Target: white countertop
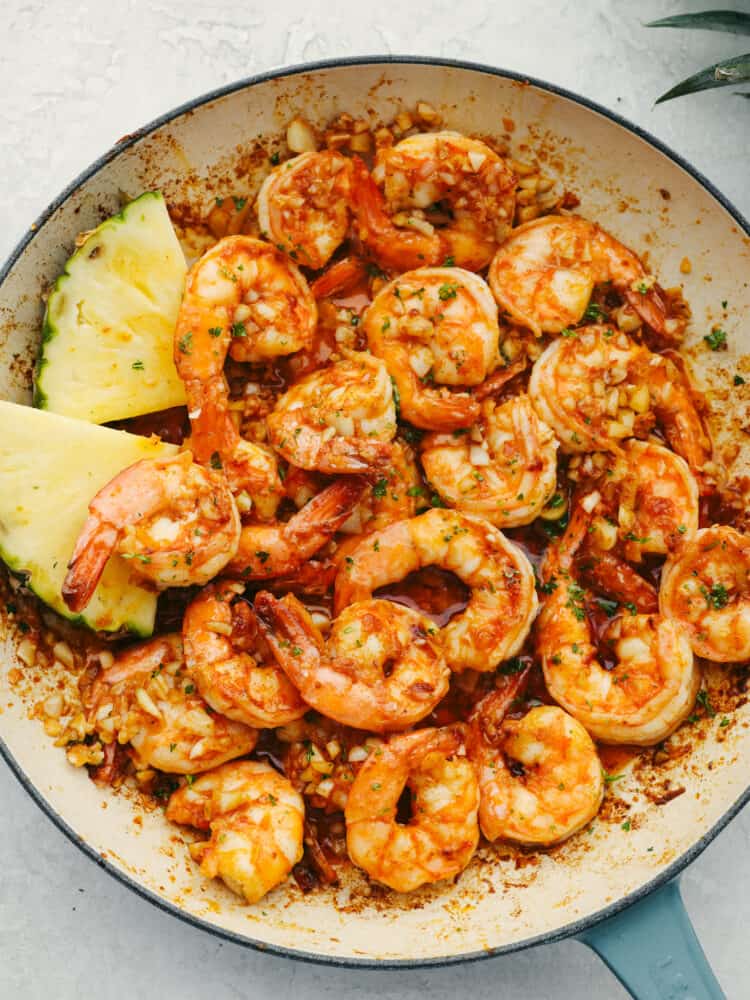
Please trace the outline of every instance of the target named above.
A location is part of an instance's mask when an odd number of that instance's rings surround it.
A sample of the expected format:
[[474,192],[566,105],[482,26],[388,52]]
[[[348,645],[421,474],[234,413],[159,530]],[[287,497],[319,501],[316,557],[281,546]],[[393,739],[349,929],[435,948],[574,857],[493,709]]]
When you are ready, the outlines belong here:
[[[0,155],[5,180],[0,188],[0,256],[5,256],[33,218],[85,166],[120,137],[168,109],[207,90],[273,66],[330,57],[385,52],[436,55],[480,61],[537,76],[593,98],[654,133],[705,173],[748,216],[747,155],[750,145],[750,103],[718,91],[653,108],[653,99],[671,84],[718,59],[747,50],[744,40],[720,34],[645,30],[642,22],[667,14],[712,6],[705,2],[545,2],[541,0],[378,0],[371,11],[352,0],[221,0],[181,0],[4,0],[0,44]],[[173,998],[293,996],[297,1000],[352,997],[447,1000],[456,996],[532,1000],[580,997],[613,1000],[627,995],[599,961],[581,945],[567,942],[496,960],[445,970],[405,972],[344,971],[294,963],[223,943],[164,914],[126,890],[75,850],[29,799],[6,768],[0,765],[0,841],[4,844],[0,874],[0,997],[117,1000],[129,996]],[[730,999],[750,996],[747,933],[750,920],[750,813],[738,818],[688,871],[683,883],[687,905],[706,952]]]

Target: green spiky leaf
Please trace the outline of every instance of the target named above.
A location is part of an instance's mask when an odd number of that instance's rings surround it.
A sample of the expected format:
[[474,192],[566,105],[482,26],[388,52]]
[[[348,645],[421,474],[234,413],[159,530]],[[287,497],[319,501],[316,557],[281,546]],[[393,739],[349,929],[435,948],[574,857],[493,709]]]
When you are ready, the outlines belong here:
[[740,84],[750,80],[750,52],[719,62],[682,81],[657,99],[656,104],[679,97],[711,89]]
[[728,10],[708,10],[700,12],[676,15],[647,23],[645,27],[693,28],[742,35],[750,35],[750,14]]

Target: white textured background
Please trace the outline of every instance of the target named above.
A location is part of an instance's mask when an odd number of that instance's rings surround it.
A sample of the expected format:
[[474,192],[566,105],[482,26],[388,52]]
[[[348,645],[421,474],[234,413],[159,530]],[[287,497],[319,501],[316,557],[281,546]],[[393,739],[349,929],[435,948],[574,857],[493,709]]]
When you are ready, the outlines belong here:
[[[30,221],[65,184],[114,141],[173,106],[214,87],[274,66],[328,57],[385,52],[437,55],[481,61],[535,75],[597,99],[659,136],[702,171],[749,216],[750,103],[718,91],[654,108],[653,99],[673,82],[718,59],[747,50],[747,41],[720,34],[645,30],[641,22],[670,13],[712,6],[706,2],[492,0],[376,0],[370,13],[363,0],[203,0],[0,0],[0,153],[4,177],[0,189],[0,256],[5,256]],[[332,997],[393,998],[540,1000],[586,996],[598,1000],[621,1000],[626,994],[592,954],[572,942],[466,967],[428,972],[348,972],[296,964],[224,944],[165,915],[121,887],[77,852],[35,807],[5,768],[0,767],[0,998],[159,998],[292,997],[297,1000]],[[705,853],[683,879],[687,905],[707,953],[731,1000],[750,997],[747,933],[750,920],[750,815],[743,815]]]

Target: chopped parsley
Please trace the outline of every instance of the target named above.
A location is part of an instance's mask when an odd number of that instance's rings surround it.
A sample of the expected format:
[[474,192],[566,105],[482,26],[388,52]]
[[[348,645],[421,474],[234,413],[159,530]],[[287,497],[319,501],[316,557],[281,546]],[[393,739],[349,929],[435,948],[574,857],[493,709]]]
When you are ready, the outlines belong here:
[[585,611],[583,605],[583,601],[585,594],[584,590],[576,584],[568,584],[568,599],[565,606],[572,611],[575,618],[579,621],[585,620]]
[[445,282],[438,288],[438,295],[441,301],[445,301],[456,298],[459,286],[458,283],[449,282]]
[[231,336],[234,338],[243,338],[247,336],[247,332],[243,322],[236,322],[232,324],[231,331]]
[[611,618],[615,615],[618,609],[619,605],[618,601],[614,600],[610,600],[602,597],[597,597],[596,602],[601,609]]
[[222,327],[213,327],[209,328],[208,332],[211,337],[217,338],[221,335],[222,331]]
[[736,386],[745,385],[746,381],[741,375],[735,374],[733,378],[733,384]]
[[710,590],[704,586],[700,586],[700,591],[706,601],[708,607],[712,607],[719,610],[725,607],[729,599],[729,595],[725,586],[721,584],[713,584]]
[[526,665],[519,657],[514,657],[503,664],[500,668],[500,672],[502,675],[509,676],[521,673],[525,669]]
[[584,322],[596,322],[606,317],[606,312],[596,303],[590,302],[585,311],[582,318]]
[[213,469],[218,470],[223,469],[223,465],[220,454],[215,450],[210,457],[210,465]]
[[704,341],[712,351],[717,351],[726,349],[727,345],[727,336],[725,331],[718,327],[715,327],[711,332],[703,337]]
[[181,353],[186,354],[192,353],[192,339],[193,335],[191,330],[178,340],[178,348]]
[[266,551],[260,550],[255,552],[256,557],[263,565],[270,557],[270,553]]
[[245,206],[247,202],[247,198],[233,196],[233,200],[235,207],[237,211],[241,211]]
[[708,692],[706,689],[702,689],[698,694],[695,703],[701,706],[709,718],[713,718],[717,713],[710,701],[710,697]]
[[372,486],[372,495],[376,498],[382,498],[386,496],[387,492],[387,481],[385,478],[381,478]]
[[142,371],[144,370],[144,364],[142,360],[137,360],[132,363],[131,367],[133,370]]

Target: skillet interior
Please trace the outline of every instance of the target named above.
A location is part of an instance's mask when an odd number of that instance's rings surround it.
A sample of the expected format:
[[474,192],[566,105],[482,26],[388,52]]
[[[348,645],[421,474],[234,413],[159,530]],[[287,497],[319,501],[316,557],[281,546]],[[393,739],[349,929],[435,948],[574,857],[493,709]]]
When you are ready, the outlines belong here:
[[[750,311],[747,281],[750,245],[738,222],[693,176],[656,148],[604,115],[539,87],[470,68],[418,63],[373,63],[320,67],[247,85],[182,113],[134,141],[80,183],[43,223],[10,269],[0,291],[0,395],[28,402],[30,360],[36,352],[42,307],[40,295],[68,256],[75,235],[119,208],[119,195],[161,186],[171,204],[195,210],[207,207],[215,193],[250,194],[257,186],[257,141],[275,136],[297,111],[320,123],[342,110],[388,120],[399,106],[426,99],[443,112],[447,126],[471,133],[501,135],[513,121],[512,148],[519,157],[527,147],[581,199],[580,213],[595,218],[634,248],[649,252],[651,264],[665,286],[682,283],[693,310],[692,338],[695,369],[710,391],[715,430],[733,453],[732,476],[742,489],[750,455],[742,432],[750,387],[732,388],[732,372],[743,371],[741,321]],[[678,863],[744,796],[750,752],[750,709],[739,707],[730,726],[720,727],[721,714],[674,737],[692,752],[655,768],[649,761],[610,788],[603,812],[590,829],[554,851],[531,853],[506,848],[485,851],[454,887],[428,890],[403,899],[390,894],[368,894],[364,881],[355,875],[337,891],[303,897],[293,884],[274,892],[256,907],[245,907],[218,884],[208,885],[189,861],[177,829],[166,826],[160,812],[143,813],[124,797],[104,793],[69,765],[38,724],[27,720],[28,700],[8,685],[7,672],[14,665],[13,642],[8,638],[0,667],[3,698],[0,731],[8,758],[48,810],[57,814],[79,841],[134,885],[215,929],[251,943],[329,960],[444,961],[527,944],[539,936],[559,933],[643,887]],[[702,345],[702,335],[719,321],[727,333],[731,351],[715,355]],[[686,790],[664,805],[653,801],[676,787]],[[684,256],[693,264],[689,276],[679,273]],[[710,678],[718,685],[726,672],[716,669]]]

